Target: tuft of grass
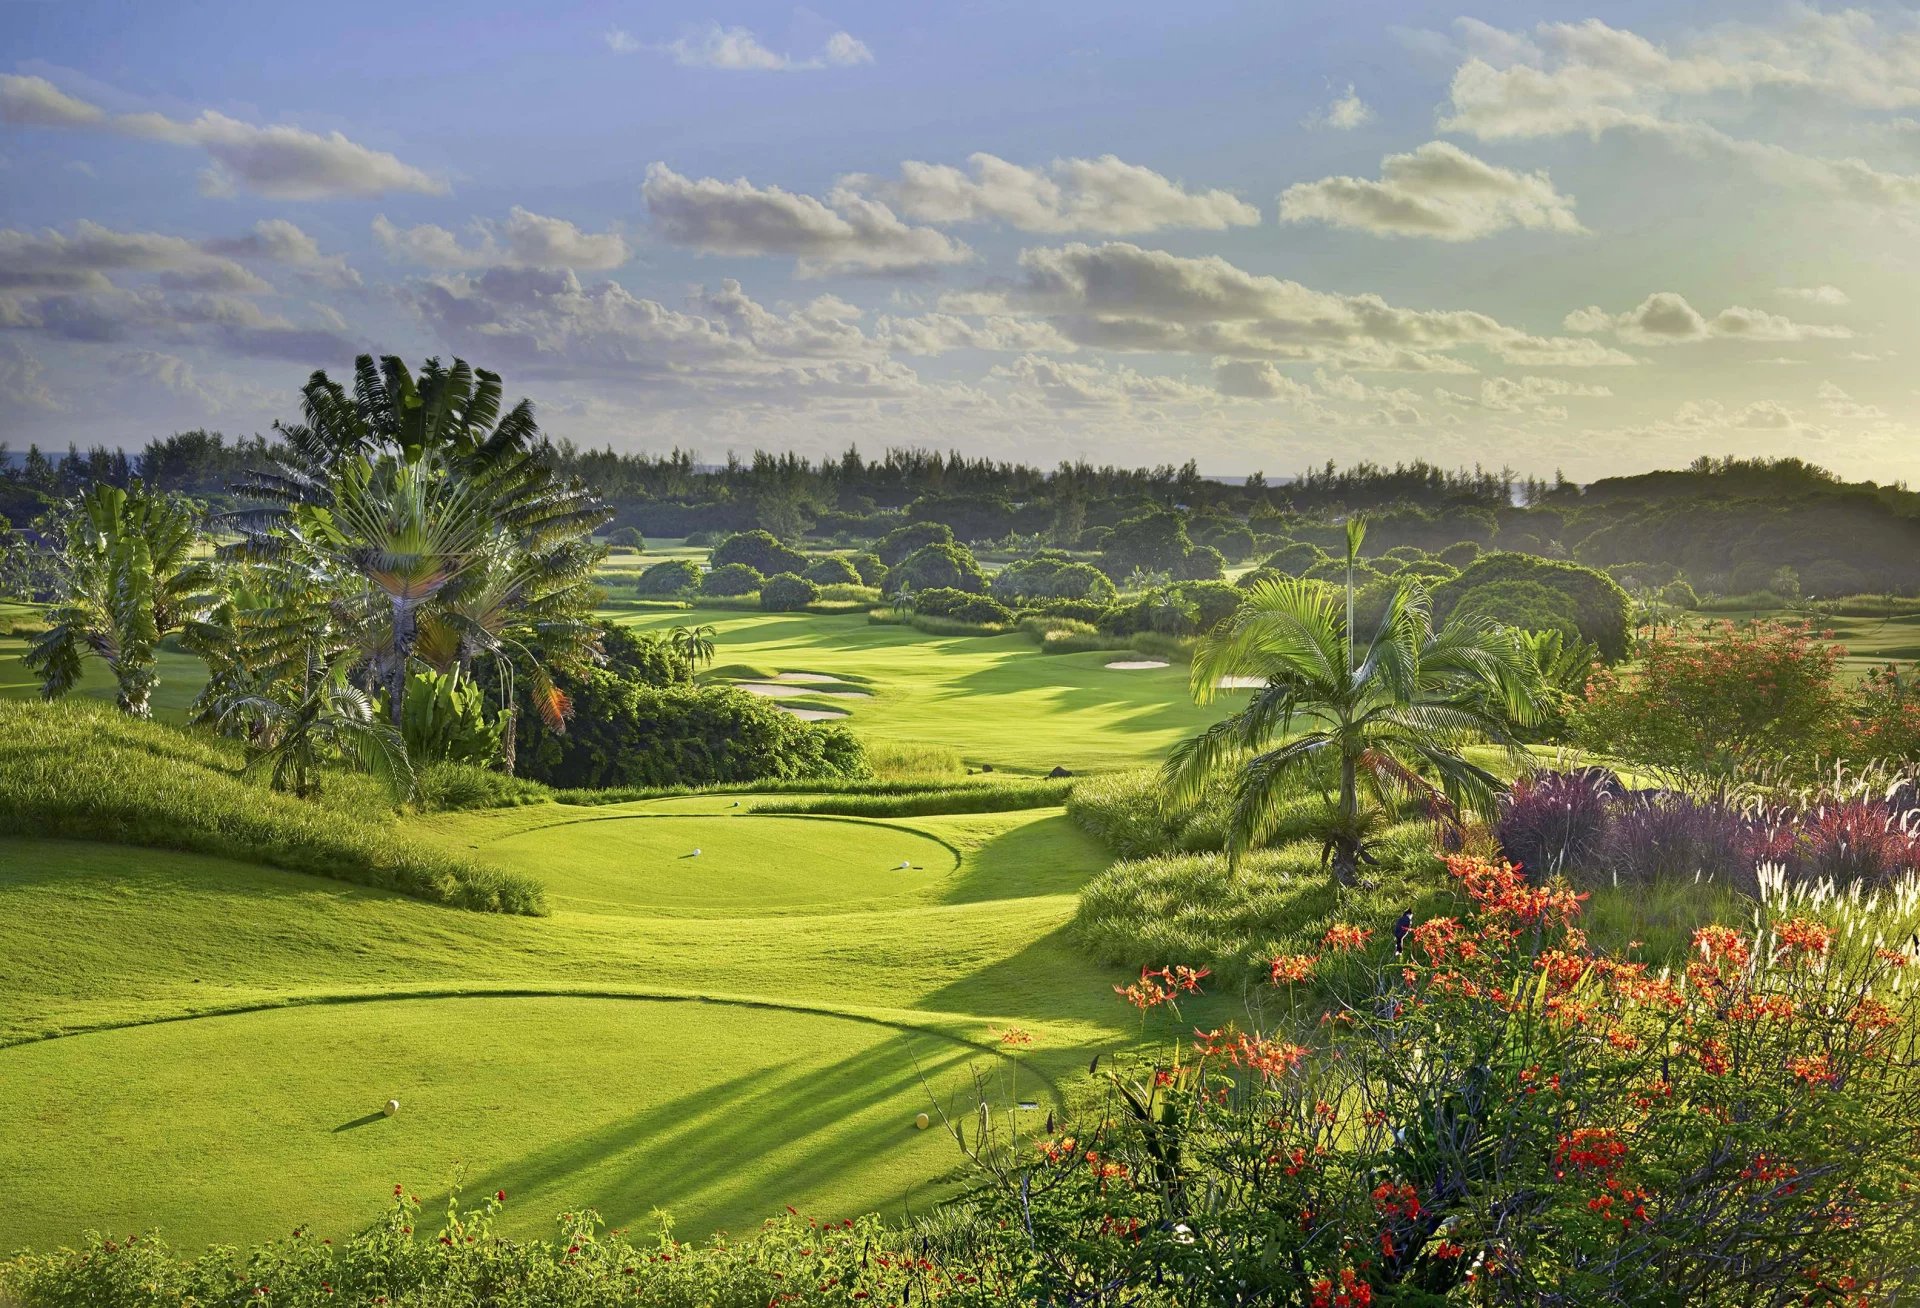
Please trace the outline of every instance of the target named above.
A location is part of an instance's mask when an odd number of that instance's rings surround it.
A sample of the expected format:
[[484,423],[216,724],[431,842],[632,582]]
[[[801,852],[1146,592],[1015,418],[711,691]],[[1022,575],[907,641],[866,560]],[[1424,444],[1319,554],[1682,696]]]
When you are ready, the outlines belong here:
[[875,778],[885,781],[941,779],[965,775],[965,764],[958,751],[948,746],[884,739],[869,739],[865,742],[870,767]]
[[469,764],[443,762],[430,765],[416,771],[414,804],[422,813],[514,807],[549,802],[554,798],[553,790],[542,783],[493,771]]
[[0,700],[0,834],[94,840],[238,858],[380,888],[459,908],[515,914],[544,913],[543,891],[531,878],[489,868],[398,834],[391,809],[365,778],[330,773],[324,798],[314,803],[272,791],[244,776],[238,746],[214,736],[127,718],[107,707],[79,700],[53,704]]

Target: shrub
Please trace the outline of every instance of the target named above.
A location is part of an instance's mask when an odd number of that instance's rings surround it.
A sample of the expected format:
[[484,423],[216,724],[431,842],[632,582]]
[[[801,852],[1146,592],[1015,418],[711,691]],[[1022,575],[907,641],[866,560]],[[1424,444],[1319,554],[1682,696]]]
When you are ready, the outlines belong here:
[[562,682],[574,701],[574,716],[563,735],[531,723],[520,754],[522,774],[556,787],[588,789],[625,786],[700,785],[771,778],[860,776],[867,770],[859,744],[843,726],[802,722],[766,700],[729,687],[653,687],[602,669]]
[[725,534],[717,530],[703,529],[697,529],[686,534],[683,542],[687,547],[704,548],[713,546],[723,539]]
[[819,587],[809,580],[791,573],[782,573],[767,578],[760,589],[760,605],[764,610],[776,612],[790,612],[803,610],[819,598]]
[[1665,880],[1700,879],[1716,882],[1748,895],[1758,892],[1750,828],[1744,816],[1725,803],[1666,790],[1628,795],[1616,808],[1609,821],[1601,861],[1603,873],[1616,884],[1631,885]]
[[995,598],[1008,605],[1030,600],[1060,599],[1109,603],[1117,596],[1112,581],[1098,569],[1089,564],[1073,561],[1057,551],[1047,551],[1042,556],[1017,561],[1004,568],[991,579],[990,588]]
[[616,529],[609,536],[609,543],[613,546],[623,548],[637,553],[644,552],[646,545],[645,537],[638,528],[629,526]]
[[847,584],[866,584],[862,574],[846,557],[830,555],[815,559],[802,574],[806,580],[820,586]]
[[1563,592],[1532,581],[1506,581],[1492,583],[1469,590],[1452,609],[1448,620],[1495,624],[1533,632],[1558,631],[1571,640],[1579,638],[1579,624],[1572,599]]
[[1237,610],[1245,596],[1244,592],[1227,582],[1214,580],[1183,582],[1173,588],[1181,600],[1194,608],[1196,630],[1208,630]]
[[1497,552],[1479,557],[1454,579],[1435,588],[1433,596],[1436,619],[1444,619],[1473,589],[1501,582],[1533,582],[1563,593],[1572,605],[1579,636],[1595,644],[1609,662],[1623,658],[1629,650],[1632,627],[1632,604],[1626,592],[1606,574],[1577,564],[1508,552]]
[[[1335,918],[1316,943],[1273,956],[1274,1002],[1254,1005],[1254,1026],[1202,1030],[1171,1058],[1107,1070],[1101,1109],[997,1164],[979,1200],[986,1228],[1007,1231],[1006,1250],[1044,1249],[1020,1296],[1026,1302],[1064,1302],[1091,1285],[1108,1301],[1154,1303],[1155,1287],[1179,1286],[1178,1303],[1733,1304],[1775,1300],[1784,1284],[1820,1304],[1900,1302],[1920,1278],[1907,1197],[1920,1180],[1911,1124],[1920,1118],[1920,999],[1899,983],[1908,954],[1879,948],[1867,914],[1840,928],[1769,906],[1752,934],[1721,925],[1700,929],[1684,983],[1632,958],[1595,952],[1575,924],[1579,903],[1564,887],[1531,887],[1508,868],[1462,857],[1448,863],[1466,912],[1420,913],[1400,951],[1374,911]],[[1171,958],[1122,991],[1157,1029],[1193,1027],[1177,1005],[1206,982],[1191,958]],[[1302,991],[1310,983],[1335,992],[1331,1014]]]
[[414,802],[424,812],[496,809],[549,802],[554,793],[543,784],[469,764],[439,763],[416,768]]
[[896,593],[904,589],[954,589],[982,595],[987,589],[987,581],[971,552],[962,547],[947,543],[922,546],[889,570],[884,589],[887,593]]
[[982,625],[1004,625],[1012,622],[1014,616],[1007,608],[990,597],[951,588],[933,588],[914,592],[913,597],[913,611],[919,615]]
[[1618,788],[1618,780],[1599,768],[1572,773],[1539,772],[1517,780],[1500,803],[1492,830],[1503,856],[1535,881],[1601,866],[1610,816],[1609,795]]
[[1844,705],[1837,675],[1842,650],[1803,626],[1764,623],[1738,628],[1722,622],[1699,634],[1680,635],[1664,630],[1646,643],[1639,669],[1626,675],[1602,668],[1593,677],[1575,724],[1579,738],[1591,747],[1651,767],[1687,784],[1724,784],[1764,763],[1812,770],[1820,754],[1832,748]]
[[1227,562],[1219,549],[1202,545],[1194,547],[1172,565],[1169,573],[1177,581],[1209,581],[1224,578]]
[[690,560],[670,560],[653,564],[642,571],[636,583],[636,592],[643,596],[671,596],[685,594],[701,586],[701,572],[697,564]]
[[243,777],[240,747],[223,739],[128,718],[101,705],[72,701],[51,705],[0,700],[0,834],[94,840],[232,858],[389,890],[460,908],[527,914],[543,913],[543,891],[531,878],[497,871],[405,837],[393,829],[391,809],[363,795],[357,802],[354,777],[329,778],[325,805],[267,789]]
[[876,554],[863,552],[852,555],[850,559],[851,566],[856,570],[860,583],[869,586],[878,587],[883,585],[888,571],[887,565]]
[[1276,572],[1297,576],[1318,564],[1329,562],[1329,557],[1319,546],[1306,542],[1296,541],[1282,547],[1267,557],[1263,566]]
[[1176,567],[1192,552],[1193,546],[1180,515],[1163,510],[1156,510],[1123,520],[1116,525],[1102,547],[1104,569],[1111,575],[1124,577],[1137,568],[1149,572],[1168,572]]
[[747,564],[736,562],[717,567],[705,575],[701,583],[702,593],[715,596],[740,596],[758,591],[765,582],[762,574]]
[[1030,601],[1020,606],[1018,611],[1021,616],[1031,615],[1058,618],[1084,623],[1098,623],[1108,610],[1108,605],[1100,602],[1062,599],[1045,599]]
[[1660,589],[1659,596],[1661,602],[1671,607],[1686,609],[1696,609],[1700,602],[1694,588],[1685,579],[1677,579],[1669,582]]
[[952,530],[946,523],[925,521],[905,525],[891,530],[874,544],[874,553],[885,567],[890,569],[896,567],[911,554],[926,546],[936,544],[951,545],[955,542]]
[[808,566],[805,556],[781,542],[769,532],[760,528],[730,535],[713,549],[709,564],[716,570],[734,564],[741,564],[765,576],[801,572]]

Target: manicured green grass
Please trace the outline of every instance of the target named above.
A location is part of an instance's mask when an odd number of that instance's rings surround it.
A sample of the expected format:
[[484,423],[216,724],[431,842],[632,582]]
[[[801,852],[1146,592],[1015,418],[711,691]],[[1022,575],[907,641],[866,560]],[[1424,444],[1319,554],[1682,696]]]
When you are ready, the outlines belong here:
[[[1121,975],[1090,960],[1066,938],[1080,885],[1106,863],[1106,852],[1055,809],[875,821],[751,814],[752,798],[705,794],[586,810],[552,804],[413,819],[415,837],[542,880],[554,911],[544,919],[461,912],[364,887],[201,855],[22,837],[0,840],[0,1114],[1,1248],[69,1241],[88,1225],[119,1231],[159,1225],[182,1243],[268,1238],[300,1221],[340,1234],[371,1218],[394,1182],[434,1198],[459,1174],[475,1189],[507,1188],[514,1231],[540,1233],[560,1208],[594,1203],[617,1226],[667,1206],[685,1233],[746,1226],[785,1203],[822,1215],[929,1204],[960,1159],[945,1136],[911,1126],[930,1096],[971,1112],[974,1071],[986,1075],[991,1099],[1057,1104],[1053,1089],[1097,1051],[1178,1035],[1171,1018],[1143,1024],[1110,993]],[[1010,1025],[1033,1033],[1032,1046],[1002,1047],[997,1034]],[[390,1096],[403,1102],[394,1119],[369,1117]],[[1227,1007],[1213,1000],[1188,1009],[1190,1021]]]
[[615,619],[638,630],[658,630],[699,622],[717,628],[717,660],[727,680],[773,680],[781,671],[823,673],[870,691],[871,699],[819,699],[819,706],[847,711],[844,723],[860,736],[951,746],[970,764],[1043,772],[1058,764],[1078,773],[1157,762],[1174,743],[1216,719],[1221,709],[1195,707],[1188,694],[1186,667],[1118,671],[1105,666],[1120,657],[1109,650],[1045,656],[1023,635],[938,637],[906,626],[869,623],[861,616],[745,613],[697,609],[680,612],[615,612]]

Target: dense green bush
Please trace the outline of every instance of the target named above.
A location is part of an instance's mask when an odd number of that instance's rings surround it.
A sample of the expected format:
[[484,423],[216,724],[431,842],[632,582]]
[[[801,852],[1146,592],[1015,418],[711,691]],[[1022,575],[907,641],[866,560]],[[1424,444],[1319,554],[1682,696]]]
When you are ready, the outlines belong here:
[[1098,623],[1108,610],[1108,604],[1091,601],[1063,599],[1030,600],[1018,607],[1019,616],[1037,616],[1054,617],[1086,623]]
[[1482,546],[1474,541],[1459,541],[1436,552],[1435,557],[1442,562],[1459,569],[1464,569],[1476,561],[1482,553]]
[[1173,588],[1180,599],[1193,606],[1196,612],[1196,625],[1199,630],[1209,629],[1236,610],[1245,596],[1244,592],[1230,583],[1216,580],[1184,581]]
[[1443,620],[1472,589],[1501,582],[1531,581],[1563,593],[1572,603],[1580,637],[1593,643],[1610,662],[1625,657],[1631,642],[1631,598],[1615,581],[1592,568],[1573,563],[1508,552],[1496,552],[1479,557],[1456,578],[1433,590],[1435,618]]
[[808,581],[820,586],[843,584],[867,584],[857,567],[844,556],[829,555],[815,559],[801,575]]
[[415,769],[414,803],[424,812],[478,810],[521,806],[551,801],[554,792],[542,784],[470,764],[438,763]]
[[270,790],[243,777],[240,746],[218,737],[130,719],[103,706],[75,700],[52,705],[0,700],[0,834],[92,840],[209,854],[391,890],[454,907],[516,913],[543,913],[543,892],[532,879],[491,869],[402,836],[393,828],[391,809],[367,780],[348,774],[330,777],[324,805]]
[[1034,600],[1056,599],[1110,603],[1117,593],[1112,582],[1103,572],[1089,564],[1076,561],[1062,551],[1048,550],[1031,558],[1019,560],[1004,568],[991,579],[990,589],[995,598],[1005,604],[1019,604]]
[[813,582],[791,573],[782,573],[767,578],[760,590],[760,605],[765,610],[775,612],[793,612],[803,610],[819,598],[820,590]]
[[1566,593],[1532,581],[1506,581],[1492,583],[1469,590],[1452,609],[1448,620],[1496,624],[1531,631],[1559,631],[1571,638],[1579,636],[1578,620],[1573,601]]
[[639,529],[629,526],[616,529],[608,537],[609,545],[637,552],[644,552],[646,545],[645,537]]
[[808,566],[805,556],[784,544],[766,530],[757,529],[730,535],[711,551],[710,565],[717,570],[731,564],[743,564],[764,576],[801,572]]
[[879,587],[883,585],[889,568],[875,553],[861,552],[851,556],[849,561],[858,574],[858,578],[861,583],[868,586]]
[[717,567],[705,575],[701,582],[702,594],[725,597],[746,595],[758,591],[764,583],[764,576],[749,565],[736,562]]
[[1102,565],[1110,575],[1123,578],[1137,568],[1147,572],[1171,572],[1194,549],[1183,520],[1178,514],[1163,510],[1155,510],[1118,522],[1102,547]]
[[922,546],[890,569],[883,589],[888,593],[897,593],[903,589],[918,590],[948,588],[982,595],[987,589],[987,581],[972,553],[964,547],[948,543],[937,543]]
[[1327,553],[1318,546],[1305,542],[1297,541],[1286,545],[1269,555],[1262,566],[1279,572],[1297,576],[1305,574],[1310,567],[1330,561]]
[[1002,625],[1012,622],[1013,614],[1006,607],[990,597],[950,588],[933,588],[914,592],[912,599],[914,613],[923,616],[949,619],[961,622],[985,625]]
[[1219,550],[1210,546],[1201,545],[1194,547],[1172,565],[1170,575],[1175,581],[1205,581],[1221,579],[1225,576],[1227,561]]
[[874,553],[885,567],[894,568],[914,552],[928,545],[939,544],[950,545],[954,543],[953,531],[946,523],[922,521],[895,528],[875,542]]
[[1254,534],[1244,526],[1231,524],[1211,528],[1198,536],[1198,542],[1219,550],[1228,560],[1237,562],[1246,560],[1254,554],[1257,548]]
[[701,572],[699,566],[691,560],[668,560],[651,565],[642,571],[636,582],[636,592],[643,596],[676,596],[695,590],[701,583]]

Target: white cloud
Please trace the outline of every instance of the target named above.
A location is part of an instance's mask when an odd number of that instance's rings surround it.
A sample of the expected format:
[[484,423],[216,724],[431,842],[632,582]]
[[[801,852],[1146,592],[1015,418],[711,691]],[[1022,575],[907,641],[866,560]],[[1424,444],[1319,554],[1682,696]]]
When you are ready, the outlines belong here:
[[1826,381],[1816,390],[1816,397],[1826,412],[1838,418],[1853,420],[1885,420],[1888,416],[1884,410],[1877,406],[1855,400],[1847,391],[1831,381]]
[[1612,332],[1622,340],[1645,345],[1685,343],[1714,339],[1732,339],[1768,342],[1790,342],[1814,339],[1847,339],[1853,334],[1841,326],[1803,324],[1763,310],[1731,305],[1708,319],[1678,293],[1665,291],[1652,293],[1634,309],[1614,315],[1595,305],[1568,313],[1563,324],[1568,330],[1587,333]]
[[667,240],[708,254],[794,256],[801,277],[838,272],[877,274],[913,274],[973,259],[972,250],[932,228],[908,226],[885,204],[837,186],[826,201],[774,187],[757,187],[742,177],[731,182],[683,177],[661,162],[649,166],[642,191],[656,230]]
[[1564,379],[1530,375],[1517,377],[1492,377],[1483,379],[1476,395],[1445,389],[1436,391],[1435,398],[1442,403],[1510,414],[1529,413],[1539,416],[1564,418],[1568,412],[1562,401],[1568,398],[1604,398],[1614,395],[1610,387],[1568,381]]
[[846,31],[833,32],[816,56],[800,58],[773,50],[748,28],[712,23],[662,44],[645,43],[621,28],[610,29],[601,39],[610,52],[624,55],[649,50],[667,54],[681,67],[737,71],[817,70],[829,67],[848,67],[875,62],[870,46]]
[[336,131],[323,135],[292,126],[248,124],[209,109],[188,122],[149,112],[110,116],[95,106],[64,94],[41,78],[0,74],[0,121],[26,126],[90,129],[202,149],[211,161],[202,183],[210,194],[230,194],[241,189],[276,199],[366,198],[397,191],[442,195],[447,189],[445,183],[387,153],[358,144]]
[[1322,222],[1385,236],[1417,236],[1449,241],[1471,241],[1514,227],[1570,233],[1585,232],[1574,213],[1572,198],[1558,193],[1546,172],[1520,173],[1485,162],[1447,142],[1437,141],[1382,159],[1380,180],[1336,176],[1291,186],[1280,197],[1280,218],[1292,222]]
[[1016,393],[1040,399],[1054,406],[1131,407],[1138,404],[1204,403],[1213,400],[1215,392],[1175,377],[1145,374],[1127,366],[1080,363],[1027,354],[1009,364],[995,366],[989,376],[1012,385]]
[[0,404],[13,409],[27,408],[58,412],[63,407],[56,399],[46,382],[44,365],[38,359],[13,342],[0,338]]
[[1848,293],[1828,283],[1810,287],[1779,287],[1777,292],[1780,296],[1805,303],[1829,307],[1843,307],[1851,302]]
[[503,225],[477,219],[472,225],[476,237],[472,244],[463,244],[457,233],[429,223],[402,229],[380,214],[373,221],[372,229],[377,242],[392,257],[439,270],[492,266],[563,267],[603,270],[623,266],[632,256],[627,241],[618,232],[586,233],[567,220],[539,215],[515,205]]
[[1022,166],[981,151],[968,157],[971,172],[949,165],[910,161],[902,164],[897,179],[856,173],[840,179],[842,187],[883,197],[908,217],[931,223],[1001,222],[1020,230],[1046,232],[1084,231],[1110,235],[1135,234],[1175,227],[1216,230],[1259,223],[1259,210],[1225,190],[1193,191],[1151,169],[1109,156],[1056,159],[1048,168]]
[[1357,93],[1354,85],[1349,83],[1344,94],[1333,101],[1322,111],[1308,119],[1309,125],[1317,125],[1339,130],[1350,130],[1358,128],[1373,119],[1374,112]]
[[241,260],[269,262],[288,266],[301,275],[321,283],[338,287],[361,285],[361,276],[347,264],[345,255],[325,255],[314,239],[295,224],[285,219],[262,220],[243,236],[227,238],[211,238],[200,243],[202,248],[211,253]]
[[972,320],[951,314],[935,312],[911,317],[882,316],[876,324],[876,335],[893,349],[906,354],[929,356],[965,349],[995,352],[1031,352],[1072,353],[1077,347],[1046,321],[994,315]]
[[1050,320],[1066,337],[1091,348],[1323,362],[1354,370],[1472,372],[1472,365],[1451,355],[1455,351],[1480,348],[1505,361],[1535,366],[1603,366],[1635,363],[1634,357],[1586,338],[1537,337],[1472,310],[1404,310],[1375,295],[1342,295],[1316,291],[1292,281],[1250,273],[1218,257],[1184,257],[1118,242],[1027,249],[1021,255],[1022,278],[1010,285],[942,300],[949,311],[1022,313]]
[[1238,398],[1312,400],[1316,398],[1312,387],[1281,372],[1272,361],[1221,359],[1216,361],[1214,369],[1215,387],[1221,394]]
[[0,291],[69,292],[100,291],[113,287],[109,273],[149,275],[158,283],[176,289],[252,294],[270,290],[268,284],[240,264],[184,238],[155,233],[121,232],[81,219],[68,235],[49,229],[38,233],[12,229],[0,231]]
[[1513,32],[1492,43],[1483,24],[1466,29],[1473,54],[1456,69],[1441,129],[1492,141],[1629,130],[1652,135],[1689,154],[1718,156],[1734,161],[1776,185],[1872,208],[1920,207],[1920,176],[1887,172],[1854,157],[1822,158],[1761,141],[1735,138],[1707,119],[1720,108],[1742,106],[1757,90],[1768,89],[1831,100],[1843,105],[1883,109],[1920,103],[1920,46],[1912,19],[1894,19],[1898,30],[1882,29],[1879,18],[1857,11],[1825,16],[1800,6],[1777,28],[1732,23],[1697,35],[1678,53],[1599,21],[1540,24],[1532,40]]

